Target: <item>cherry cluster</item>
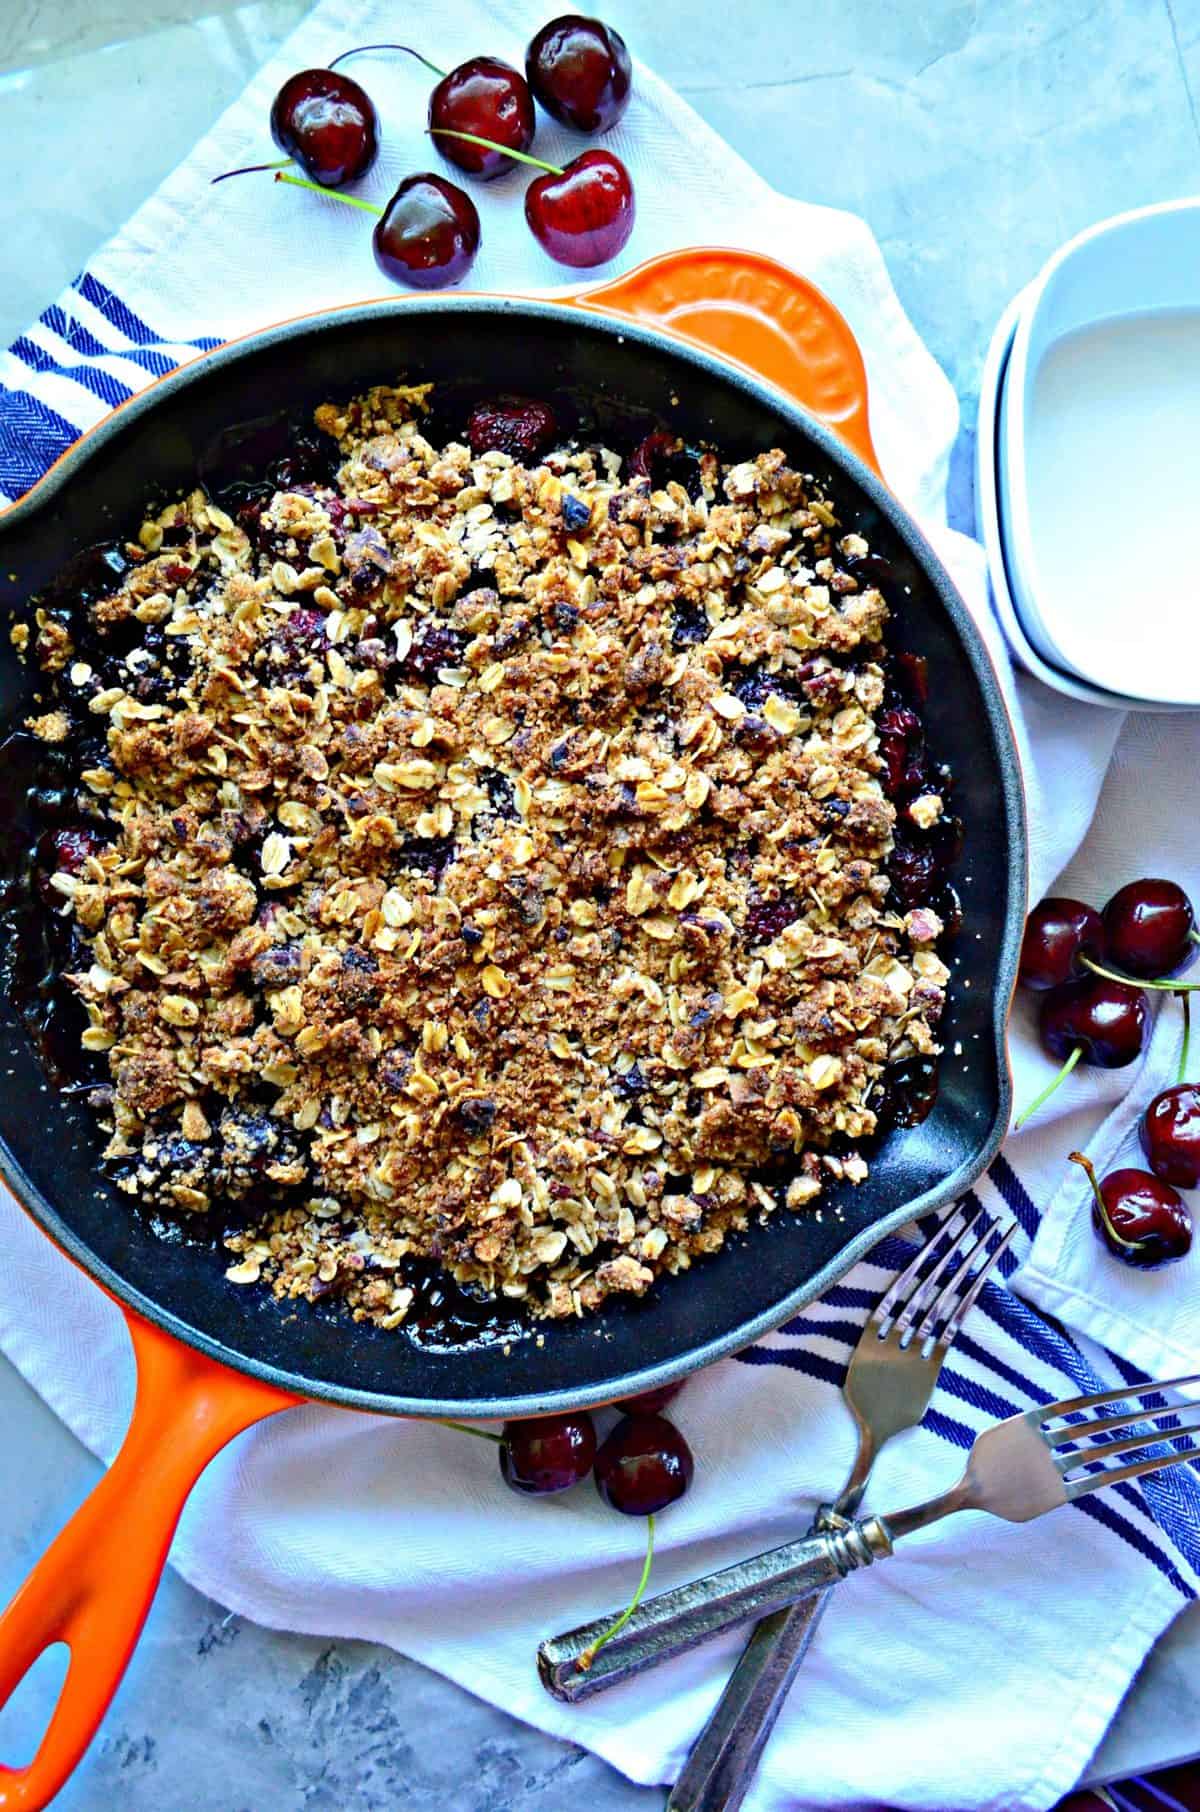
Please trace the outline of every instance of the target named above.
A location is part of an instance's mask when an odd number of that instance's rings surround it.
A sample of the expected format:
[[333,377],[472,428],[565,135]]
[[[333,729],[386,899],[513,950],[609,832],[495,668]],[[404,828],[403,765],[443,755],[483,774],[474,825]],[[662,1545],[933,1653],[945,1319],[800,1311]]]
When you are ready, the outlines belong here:
[[500,1470],[505,1481],[513,1490],[530,1495],[556,1493],[577,1485],[592,1472],[599,1495],[613,1509],[631,1516],[652,1516],[684,1495],[694,1474],[694,1460],[683,1434],[660,1413],[683,1387],[677,1382],[618,1403],[622,1418],[599,1445],[591,1415],[586,1410],[505,1423],[500,1445]]
[[579,1484],[591,1473],[600,1497],[611,1509],[646,1520],[646,1555],[640,1578],[626,1609],[609,1625],[579,1661],[586,1668],[598,1650],[627,1623],[639,1603],[648,1582],[654,1551],[655,1515],[685,1495],[695,1473],[691,1449],[681,1432],[661,1412],[682,1390],[682,1381],[650,1390],[613,1405],[621,1417],[602,1442],[598,1442],[593,1417],[586,1411],[565,1412],[506,1422],[500,1435],[452,1421],[445,1425],[499,1444],[500,1473],[508,1487],[523,1495],[541,1496],[560,1493]]
[[[622,36],[599,20],[571,14],[554,19],[537,32],[527,48],[524,75],[500,58],[475,55],[446,73],[409,45],[364,45],[340,55],[328,68],[306,69],[288,79],[275,97],[270,116],[271,137],[285,156],[280,164],[253,165],[214,179],[266,169],[293,186],[336,192],[365,175],[376,159],[379,142],[378,112],[363,87],[336,67],[349,57],[369,52],[397,51],[414,57],[439,78],[429,98],[428,129],[442,155],[469,176],[487,182],[518,162],[542,170],[525,193],[525,217],[534,236],[555,261],[577,268],[593,267],[614,257],[626,245],[635,221],[634,191],[627,167],[606,148],[588,149],[562,167],[530,155],[536,128],[535,99],[556,121],[582,133],[595,134],[609,130],[624,114],[633,82],[630,58]],[[437,288],[459,282],[471,268],[482,238],[478,210],[464,189],[433,171],[406,176],[383,209],[359,197],[337,194],[337,199],[379,217],[372,236],[376,263],[389,278],[415,288]],[[294,164],[304,175],[286,173]]]
[[1156,1096],[1141,1118],[1138,1134],[1150,1169],[1119,1168],[1100,1180],[1084,1154],[1070,1154],[1086,1170],[1093,1188],[1095,1226],[1108,1248],[1127,1265],[1153,1269],[1186,1256],[1192,1241],[1192,1219],[1177,1190],[1200,1185],[1200,1085],[1187,1081],[1189,1050],[1188,997],[1200,984],[1178,980],[1196,957],[1200,942],[1191,899],[1173,880],[1149,878],[1129,883],[1114,894],[1101,913],[1074,898],[1050,897],[1040,902],[1027,919],[1019,970],[1021,984],[1040,993],[1039,1030],[1044,1049],[1063,1063],[1057,1077],[1015,1122],[1019,1126],[1044,1103],[1077,1064],[1119,1069],[1134,1062],[1144,1047],[1148,1024],[1145,989],[1177,992],[1184,1005],[1184,1034],[1178,1082]]

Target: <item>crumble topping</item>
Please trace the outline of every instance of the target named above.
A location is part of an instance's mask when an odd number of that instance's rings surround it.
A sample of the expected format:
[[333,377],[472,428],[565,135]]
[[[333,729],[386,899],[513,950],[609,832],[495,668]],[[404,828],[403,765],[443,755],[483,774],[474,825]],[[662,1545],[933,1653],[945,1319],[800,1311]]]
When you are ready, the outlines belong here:
[[[614,452],[570,445],[532,465],[425,438],[429,386],[394,386],[317,412],[317,427],[337,442],[333,479],[277,488],[232,515],[199,489],[144,523],[123,577],[88,607],[97,636],[127,650],[107,684],[53,613],[37,613],[35,657],[96,730],[98,754],[81,779],[104,834],[73,845],[50,883],[85,947],[71,982],[87,1010],[86,1049],[108,1055],[106,1158],[128,1193],[166,1213],[228,1221],[229,1279],[289,1297],[341,1297],[355,1317],[396,1326],[413,1300],[405,1264],[433,1259],[463,1284],[563,1317],[678,1271],[766,1212],[807,1209],[830,1177],[861,1182],[885,1066],[933,1054],[948,972],[934,948],[943,922],[928,904],[889,898],[894,826],[877,724],[885,699],[883,595],[853,573],[868,544],[840,531],[831,501],[777,449],[729,467],[703,453],[691,487],[630,474]],[[919,832],[937,824],[943,799],[926,791],[907,809]],[[29,723],[42,738],[67,736],[70,721],[56,708]]]

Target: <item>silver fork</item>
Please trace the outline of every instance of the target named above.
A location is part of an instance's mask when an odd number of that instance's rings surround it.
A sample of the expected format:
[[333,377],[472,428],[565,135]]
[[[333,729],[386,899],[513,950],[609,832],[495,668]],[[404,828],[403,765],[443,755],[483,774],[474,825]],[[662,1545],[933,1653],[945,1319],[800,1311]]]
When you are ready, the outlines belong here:
[[[857,1455],[836,1503],[820,1511],[812,1530],[834,1528],[857,1512],[879,1452],[894,1435],[919,1423],[931,1400],[944,1357],[986,1281],[1015,1236],[1016,1223],[1008,1217],[995,1221],[981,1206],[972,1215],[960,1208],[947,1217],[882,1297],[864,1325],[842,1389],[858,1431]],[[665,1812],[737,1812],[833,1589],[771,1614],[756,1626],[718,1704],[697,1739],[667,1801]]]
[[[894,1542],[964,1509],[981,1510],[1011,1522],[1026,1522],[1099,1489],[1200,1459],[1191,1437],[1200,1433],[1200,1373],[1138,1388],[1122,1387],[1045,1405],[993,1425],[977,1436],[960,1480],[947,1491],[914,1506],[882,1516],[874,1516],[780,1547],[646,1602],[596,1657],[597,1667],[610,1648],[621,1645],[620,1663],[606,1667],[599,1687],[577,1667],[578,1658],[607,1628],[606,1618],[543,1645],[538,1658],[543,1680],[556,1695],[573,1701],[685,1651],[738,1622],[806,1597],[858,1569],[892,1554]],[[1192,1398],[1157,1406],[1144,1405],[1142,1398],[1192,1390]],[[1078,1422],[1070,1418],[1106,1408],[1117,1412]],[[1109,1462],[1141,1452],[1145,1457],[1116,1465]]]
[[[878,1453],[892,1436],[919,1423],[931,1399],[945,1354],[992,1270],[1016,1233],[1016,1222],[996,1220],[977,1204],[973,1212],[959,1206],[948,1215],[882,1296],[864,1326],[850,1363],[842,1391],[857,1427],[857,1450],[845,1486],[833,1506],[823,1508],[809,1532],[836,1527],[857,1512]],[[810,1641],[826,1597],[782,1612],[759,1626],[713,1718],[727,1728],[719,1740],[711,1722],[697,1743],[707,1754],[686,1765],[684,1775],[709,1777],[728,1746],[739,1750],[744,1736],[752,1743],[747,1765],[752,1769]],[[570,1693],[561,1693],[544,1660],[549,1645],[544,1643],[538,1661],[544,1684],[557,1696],[582,1697],[599,1688],[612,1661],[606,1644],[586,1678],[581,1674]],[[750,1719],[764,1720],[756,1742]],[[997,1233],[1000,1239],[989,1255],[986,1246]],[[692,1582],[698,1594],[707,1581]]]

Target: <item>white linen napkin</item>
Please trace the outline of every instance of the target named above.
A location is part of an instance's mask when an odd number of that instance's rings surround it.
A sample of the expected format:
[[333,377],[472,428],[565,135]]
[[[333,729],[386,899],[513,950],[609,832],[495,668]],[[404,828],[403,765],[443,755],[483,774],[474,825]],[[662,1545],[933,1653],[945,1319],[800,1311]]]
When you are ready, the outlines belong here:
[[[738,1643],[733,1638],[575,1710],[548,1699],[533,1675],[536,1640],[624,1601],[636,1575],[644,1528],[606,1511],[589,1487],[541,1504],[508,1494],[488,1448],[448,1430],[310,1406],[247,1433],[209,1468],[181,1523],[171,1560],[192,1583],[242,1613],[275,1627],[387,1641],[533,1723],[592,1748],[639,1781],[671,1780],[726,1677]],[[1020,1530],[976,1517],[914,1540],[899,1560],[843,1587],[765,1759],[749,1808],[992,1807],[1024,1812],[1051,1806],[1080,1774],[1151,1643],[1200,1584],[1200,1486],[1181,1472],[1103,1495]],[[889,483],[929,529],[990,643],[1010,698],[1029,785],[1036,895],[1074,854],[1077,886],[1095,899],[1148,864],[1185,881],[1189,718],[1126,723],[1014,680],[987,602],[981,550],[945,527],[945,476],[958,418],[953,392],[903,315],[868,227],[850,216],[776,195],[649,71],[638,67],[634,103],[609,142],[629,164],[638,190],[639,225],[615,271],[674,245],[731,242],[782,256],[824,288],[848,316],[867,358],[875,438]],[[217,172],[271,154],[265,118],[282,78],[380,34],[373,0],[325,0],[177,172],[0,362],[0,488],[15,497],[104,409],[197,349],[294,314],[382,292],[362,220],[334,202],[275,188],[267,176],[208,187]],[[1142,1371],[1164,1375],[1195,1335],[1178,1271],[1131,1299],[1128,1279],[1093,1243],[1081,1190],[1061,1190],[1043,1218],[1035,1205],[1129,1080],[1124,1075],[1072,1077],[1043,1126],[1015,1140],[976,1193],[1015,1210],[1023,1225],[1021,1287],[1125,1358],[1064,1338],[1004,1287],[990,1285],[945,1370],[930,1415],[884,1459],[873,1501],[879,1508],[931,1493],[952,1479],[974,1434],[998,1415]],[[697,1452],[696,1485],[660,1522],[657,1588],[791,1535],[847,1469],[853,1436],[837,1390],[862,1318],[906,1254],[892,1239],[803,1315],[750,1351],[689,1383],[675,1413]],[[92,1450],[111,1457],[127,1417],[133,1373],[118,1311],[3,1197],[0,1201],[0,1347]],[[546,10],[515,0],[423,0],[406,8],[405,37],[445,59],[487,50],[514,59]],[[406,61],[371,57],[356,68],[384,114],[384,150],[363,191],[383,200],[403,173],[438,163],[422,132],[426,78]],[[561,277],[526,234],[519,175],[479,192],[485,242],[472,284],[527,292]],[[1045,1067],[1019,1012],[1014,1029],[1020,1096],[1035,1092]],[[1138,1088],[1170,1067],[1169,1006]],[[551,157],[578,144],[543,121],[538,144]]]

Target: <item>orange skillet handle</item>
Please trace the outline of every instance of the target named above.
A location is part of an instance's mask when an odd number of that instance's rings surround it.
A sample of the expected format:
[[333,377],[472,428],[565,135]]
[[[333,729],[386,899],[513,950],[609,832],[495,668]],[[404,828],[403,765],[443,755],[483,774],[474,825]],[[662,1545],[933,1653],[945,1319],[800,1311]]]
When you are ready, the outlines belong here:
[[576,304],[650,321],[737,362],[787,392],[840,436],[860,458],[882,477],[869,428],[867,376],[858,343],[843,316],[817,288],[783,264],[753,252],[713,247],[668,253],[651,260],[626,275],[578,296]]
[[244,1428],[301,1400],[244,1377],[194,1351],[127,1311],[137,1364],[138,1393],[126,1438],[112,1465],[40,1561],[0,1618],[0,1706],[6,1703],[30,1667],[50,1645],[62,1641],[71,1649],[69,1666],[62,1692],[36,1757],[24,1768],[0,1767],[0,1812],[40,1812],[59,1792],[89,1745],[121,1680],[153,1599],[179,1517],[191,1488],[212,1457]]

